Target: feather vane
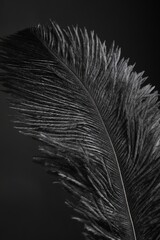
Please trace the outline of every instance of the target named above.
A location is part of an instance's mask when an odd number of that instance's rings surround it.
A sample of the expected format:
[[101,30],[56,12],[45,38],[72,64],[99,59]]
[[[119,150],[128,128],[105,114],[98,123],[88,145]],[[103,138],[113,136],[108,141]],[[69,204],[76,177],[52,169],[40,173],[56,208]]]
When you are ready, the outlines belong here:
[[160,239],[160,159],[159,135],[160,131],[159,120],[160,115],[158,97],[158,92],[149,84],[144,85],[146,78],[143,77],[143,73],[138,74],[133,70],[134,66],[128,65],[128,60],[120,59],[121,51],[113,45],[108,51],[106,45],[100,41],[93,31],[89,33],[77,27],[62,29],[52,20],[49,26],[40,25],[20,31],[10,36],[0,39],[0,80],[9,94],[12,108],[16,110],[17,116],[15,123],[19,131],[40,141],[41,156],[34,159],[44,165],[48,172],[56,176],[56,181],[60,182],[71,194],[74,200],[66,202],[80,214],[75,219],[83,222],[85,229],[84,236],[89,240],[156,240]]

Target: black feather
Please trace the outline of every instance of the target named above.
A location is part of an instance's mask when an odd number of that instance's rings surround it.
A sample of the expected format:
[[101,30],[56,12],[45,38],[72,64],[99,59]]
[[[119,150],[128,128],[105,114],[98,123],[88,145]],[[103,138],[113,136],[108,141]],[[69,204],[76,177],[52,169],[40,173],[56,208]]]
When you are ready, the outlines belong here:
[[86,29],[82,30],[77,27],[62,29],[52,21],[49,26],[40,26],[26,29],[7,37],[1,38],[0,43],[0,80],[9,94],[11,102],[11,107],[15,109],[17,113],[16,126],[21,132],[41,141],[40,150],[42,154],[34,160],[43,164],[50,173],[55,175],[57,179],[73,196],[73,201],[67,203],[80,213],[75,219],[84,222],[86,240],[160,240],[160,158],[159,135],[160,131],[159,120],[160,116],[158,94],[151,85],[145,85],[145,79],[142,73],[138,74],[133,70],[133,66],[128,66],[128,60],[120,59],[120,49],[113,46],[107,51],[105,46],[93,32],[88,33]]

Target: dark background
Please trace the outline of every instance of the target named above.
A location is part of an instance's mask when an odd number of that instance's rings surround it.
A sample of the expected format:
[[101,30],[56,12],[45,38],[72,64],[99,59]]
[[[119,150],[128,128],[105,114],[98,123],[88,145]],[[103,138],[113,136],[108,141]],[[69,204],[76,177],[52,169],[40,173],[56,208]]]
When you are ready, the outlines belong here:
[[[81,233],[82,229],[82,225],[70,219],[74,212],[65,205],[66,194],[59,185],[53,185],[50,176],[46,174],[42,167],[32,162],[32,157],[37,154],[37,143],[31,139],[20,134],[14,129],[12,124],[8,115],[12,113],[3,93],[0,96],[0,239],[3,240],[15,239],[20,240],[48,240],[52,239],[57,240],[71,239],[80,240],[84,239]],[[49,18],[55,20],[63,27],[77,24],[81,27],[85,26],[89,30],[94,30],[102,40],[106,40],[107,45],[109,48],[113,40],[122,48],[122,56],[130,59],[131,64],[136,63],[135,70],[139,72],[145,70],[145,76],[149,76],[148,82],[155,86],[160,90],[159,85],[159,62],[158,58],[159,50],[159,41],[158,36],[159,32],[158,17],[157,12],[158,6],[148,1],[114,1],[89,1],[85,0],[78,1],[70,0],[47,0],[43,1],[23,0],[6,1],[0,0],[0,36],[13,33],[18,30],[41,23],[48,23]]]

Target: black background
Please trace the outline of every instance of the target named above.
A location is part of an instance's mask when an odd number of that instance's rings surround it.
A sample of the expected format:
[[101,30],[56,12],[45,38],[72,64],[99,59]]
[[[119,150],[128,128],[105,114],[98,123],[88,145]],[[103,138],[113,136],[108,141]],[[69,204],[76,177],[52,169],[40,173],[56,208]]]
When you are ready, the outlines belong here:
[[[65,205],[66,194],[59,185],[53,185],[50,176],[46,174],[42,167],[32,162],[32,157],[37,154],[37,143],[31,139],[20,134],[14,129],[9,116],[12,112],[9,108],[4,94],[0,94],[0,99],[0,240],[18,239],[31,240],[48,240],[52,239],[56,240],[71,239],[80,240],[84,239],[81,233],[83,226],[71,219],[74,212]],[[25,1],[21,0],[7,1],[0,0],[0,36],[11,34],[18,30],[41,23],[48,23],[48,19],[50,18],[56,21],[63,27],[77,24],[81,27],[85,27],[89,30],[95,30],[101,40],[106,40],[106,44],[109,48],[114,39],[116,44],[122,48],[122,56],[130,59],[131,64],[136,63],[135,70],[139,72],[145,70],[145,76],[149,76],[148,82],[155,86],[160,90],[159,85],[159,62],[158,58],[159,50],[159,40],[158,38],[159,30],[157,10],[158,8],[153,1],[100,1],[53,0],[37,1],[29,0]]]

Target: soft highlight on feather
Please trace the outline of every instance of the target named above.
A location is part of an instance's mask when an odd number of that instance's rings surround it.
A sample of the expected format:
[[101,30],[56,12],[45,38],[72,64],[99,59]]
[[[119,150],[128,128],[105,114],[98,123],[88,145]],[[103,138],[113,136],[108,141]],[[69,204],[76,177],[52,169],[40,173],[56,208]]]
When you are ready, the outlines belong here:
[[66,201],[79,214],[74,218],[84,223],[84,234],[87,240],[160,240],[160,158],[159,136],[160,132],[159,120],[160,116],[158,94],[151,85],[146,84],[142,73],[138,74],[133,70],[134,66],[128,65],[128,60],[120,59],[120,50],[113,45],[108,51],[105,46],[93,32],[88,32],[77,27],[62,29],[56,23],[51,21],[49,26],[40,26],[26,29],[7,37],[1,38],[0,43],[0,81],[4,86],[10,97],[11,107],[17,111],[15,124],[19,131],[40,141],[41,156],[35,158],[35,161],[44,165],[48,172],[56,176],[56,181],[60,182],[73,196],[72,202]]

